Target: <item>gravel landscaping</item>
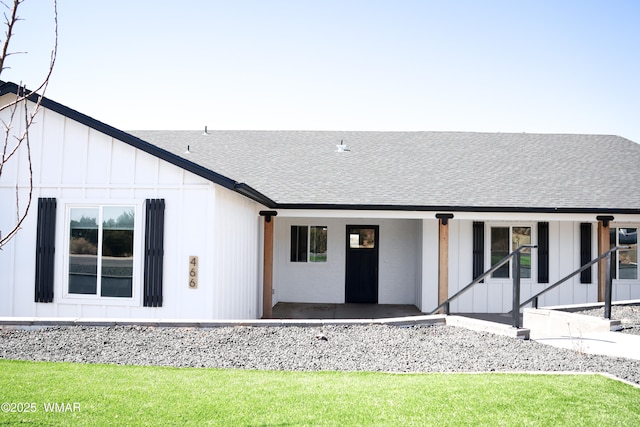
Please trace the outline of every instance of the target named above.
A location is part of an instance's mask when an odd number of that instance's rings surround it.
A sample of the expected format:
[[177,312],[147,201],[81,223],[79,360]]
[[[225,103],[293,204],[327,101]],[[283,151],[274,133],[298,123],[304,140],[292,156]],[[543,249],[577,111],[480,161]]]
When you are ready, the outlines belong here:
[[189,367],[208,367],[271,370],[299,370],[303,371],[324,370],[414,372],[529,372],[533,371],[576,372],[604,372],[640,385],[640,361],[587,354],[580,351],[580,342],[576,343],[575,351],[547,346],[536,342],[472,331],[451,326],[425,326],[399,327],[382,325],[342,326],[322,327],[224,327],[208,329],[127,326],[105,327],[56,327],[34,330],[6,330],[0,332],[0,358],[25,360]]

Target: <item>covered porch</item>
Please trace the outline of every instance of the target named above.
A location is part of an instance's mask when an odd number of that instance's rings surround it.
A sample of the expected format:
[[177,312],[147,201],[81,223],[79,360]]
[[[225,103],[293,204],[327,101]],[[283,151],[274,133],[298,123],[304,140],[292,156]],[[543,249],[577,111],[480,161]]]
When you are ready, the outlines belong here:
[[[407,304],[360,304],[354,303],[338,304],[316,303],[291,303],[281,302],[276,304],[273,308],[272,318],[277,319],[380,319],[419,316],[425,315],[415,305]],[[451,313],[456,315],[481,320],[509,325],[512,319],[510,315],[502,313]]]
[[272,317],[278,319],[371,319],[419,316],[424,314],[414,305],[408,304],[366,304],[352,303],[340,304],[318,303],[293,303],[279,302],[273,308]]
[[[304,312],[306,318],[367,318],[404,316],[406,312],[419,315],[423,306],[437,306],[437,267],[424,270],[425,256],[433,263],[437,261],[437,219],[387,217],[379,212],[375,215],[358,212],[358,216],[342,211],[317,213],[280,211],[265,226],[265,236],[272,234],[272,238],[265,241],[265,266],[265,278],[271,278],[271,286],[265,287],[263,294],[272,297],[265,305],[271,305],[273,312],[264,317],[280,317],[281,306],[288,309],[284,317],[290,317],[290,310]],[[427,305],[423,299],[423,283],[429,283],[431,301]],[[344,309],[335,307],[345,305]]]
[[[279,303],[346,305],[354,303],[388,306],[411,306],[424,313],[430,312],[446,299],[471,282],[475,276],[488,269],[497,247],[496,231],[526,230],[527,242],[538,244],[538,248],[531,252],[529,272],[522,281],[521,295],[523,299],[538,292],[609,248],[612,229],[619,232],[637,229],[637,216],[621,216],[615,217],[586,214],[459,212],[455,214],[437,212],[314,210],[279,210],[265,225],[265,236],[270,235],[265,241],[265,273],[264,304],[263,317],[288,317],[296,314],[279,315],[271,310]],[[508,271],[505,276],[490,277],[452,303],[451,313],[490,313],[508,312],[511,308],[512,280]],[[594,302],[602,299],[605,268],[594,266],[588,278],[576,277],[562,287],[547,294],[541,304],[549,306],[561,304]],[[310,318],[351,318],[360,316],[345,309],[345,314],[337,314],[334,309],[307,307],[303,312]],[[636,280],[616,280],[613,297],[618,300],[634,299]],[[378,315],[362,314],[367,319]]]

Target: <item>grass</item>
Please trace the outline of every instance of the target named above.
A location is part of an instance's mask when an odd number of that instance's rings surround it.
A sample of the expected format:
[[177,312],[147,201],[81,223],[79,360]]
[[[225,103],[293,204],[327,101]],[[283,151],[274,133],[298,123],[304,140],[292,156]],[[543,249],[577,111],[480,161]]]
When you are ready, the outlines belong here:
[[[14,409],[29,407],[37,412],[0,412],[0,426],[24,423],[38,425],[219,425],[229,426],[262,425],[404,426],[411,425],[580,425],[637,425],[640,415],[640,389],[599,375],[456,374],[398,374],[354,372],[294,372],[97,365],[0,360],[0,402],[14,402]],[[64,404],[65,412],[45,412],[46,403]]]

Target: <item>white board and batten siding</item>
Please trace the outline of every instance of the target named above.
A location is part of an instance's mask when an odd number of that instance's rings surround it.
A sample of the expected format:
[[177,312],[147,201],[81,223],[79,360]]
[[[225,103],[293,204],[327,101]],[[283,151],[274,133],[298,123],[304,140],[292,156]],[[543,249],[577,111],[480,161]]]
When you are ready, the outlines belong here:
[[[576,270],[581,266],[580,223],[591,219],[592,226],[591,247],[592,258],[597,257],[597,223],[591,218],[584,217],[581,221],[570,221],[565,218],[560,221],[550,221],[548,217],[540,218],[531,215],[529,221],[520,220],[516,223],[531,225],[532,229],[532,243],[537,243],[537,220],[549,222],[549,283],[539,283],[537,279],[537,250],[532,250],[532,267],[531,278],[522,278],[520,292],[523,301],[562,279]],[[513,284],[512,279],[497,279],[491,277],[471,288],[451,303],[451,312],[467,313],[478,312],[506,313],[512,309],[512,298]],[[449,296],[453,295],[472,281],[472,221],[468,220],[450,221],[449,252],[450,261],[449,268]],[[599,267],[595,264],[592,268],[592,283],[581,283],[579,274],[539,298],[539,306],[549,306],[597,302],[598,292],[597,280]],[[613,293],[613,300],[640,299],[640,280],[614,280]],[[510,224],[501,220],[485,222],[485,271],[490,267],[488,257],[490,250],[489,234],[491,225]],[[428,302],[428,307],[436,307],[437,292],[425,291],[432,296]],[[432,260],[425,260],[425,271],[437,267]],[[438,287],[423,281],[423,291]],[[424,280],[437,280],[437,276],[428,277],[423,273]],[[633,226],[638,227],[637,217]]]
[[[258,204],[218,185],[53,111],[42,109],[30,135],[34,173],[34,195],[28,217],[19,233],[0,254],[0,292],[0,316],[96,318],[239,319],[260,317],[261,303],[258,299],[261,282],[260,247],[262,235]],[[88,204],[119,204],[135,206],[136,223],[135,228],[133,298],[77,297],[66,292],[68,251],[68,207]],[[163,307],[143,307],[142,298],[143,279],[144,199],[165,199]],[[34,291],[37,203],[39,197],[51,197],[57,200],[56,218],[54,303],[34,303]],[[23,152],[19,172],[15,163],[8,162],[0,183],[0,192],[3,201],[0,210],[0,228],[5,229],[15,216],[15,183],[18,178],[22,201],[28,184]],[[189,288],[189,256],[197,256],[199,261],[199,283],[196,289]]]

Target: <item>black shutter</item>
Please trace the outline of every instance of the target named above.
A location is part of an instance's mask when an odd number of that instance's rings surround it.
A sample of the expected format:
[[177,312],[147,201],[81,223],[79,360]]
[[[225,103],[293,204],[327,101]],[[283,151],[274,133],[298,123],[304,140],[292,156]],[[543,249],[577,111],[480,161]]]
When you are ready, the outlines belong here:
[[549,222],[539,222],[538,225],[538,283],[549,283]]
[[[580,265],[583,266],[591,261],[592,257],[592,251],[591,253],[592,243],[592,223],[580,223]],[[580,277],[580,283],[586,283],[584,284],[592,283],[592,268],[589,268],[581,272]]]
[[164,216],[165,204],[164,199],[146,199],[145,235],[144,258],[144,288],[143,305],[147,307],[161,307],[163,302],[163,297],[162,293],[163,285],[163,260]]
[[55,237],[56,208],[57,204],[55,198],[38,198],[38,205],[37,230],[36,253],[35,280],[35,302],[49,303],[53,302],[54,267]]
[[473,225],[473,279],[475,279],[484,273],[484,222],[474,222]]

